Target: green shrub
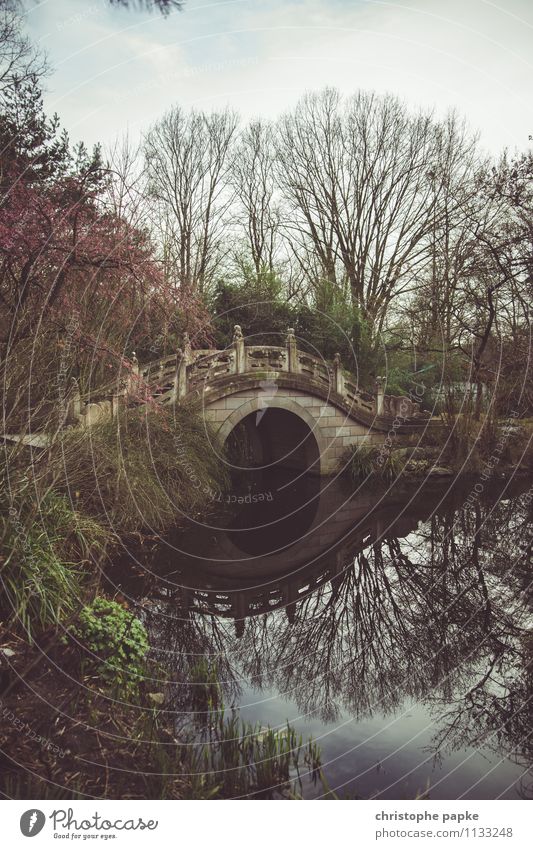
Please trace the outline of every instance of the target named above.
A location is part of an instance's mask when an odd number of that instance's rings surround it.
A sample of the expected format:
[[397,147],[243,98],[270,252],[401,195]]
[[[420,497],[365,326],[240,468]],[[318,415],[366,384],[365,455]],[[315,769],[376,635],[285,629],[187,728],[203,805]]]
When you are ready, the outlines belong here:
[[146,656],[149,649],[147,632],[141,621],[119,604],[102,597],[97,597],[91,604],[83,607],[79,614],[75,623],[68,628],[68,634],[90,655],[87,664],[107,682],[115,684],[126,693],[135,692],[144,674]]

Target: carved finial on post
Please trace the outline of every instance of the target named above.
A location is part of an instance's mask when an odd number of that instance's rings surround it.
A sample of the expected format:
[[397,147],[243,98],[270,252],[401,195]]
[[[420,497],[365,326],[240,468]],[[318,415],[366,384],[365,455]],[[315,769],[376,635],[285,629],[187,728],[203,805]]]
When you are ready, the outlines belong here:
[[233,338],[232,342],[235,352],[235,373],[242,373],[246,371],[246,358],[245,343],[241,327],[237,323],[234,327]]
[[176,367],[171,398],[171,403],[175,404],[181,400],[187,393],[187,363],[185,354],[182,349],[178,349],[176,356]]
[[294,329],[295,328],[289,327],[287,331],[287,343],[288,365],[289,372],[298,372],[298,363],[297,344]]
[[384,406],[384,389],[385,377],[377,376],[375,381],[376,395],[376,413],[378,416],[383,414]]
[[335,385],[334,387],[337,394],[342,395],[344,394],[344,378],[340,354],[336,353],[334,356],[333,365],[334,363],[334,375]]

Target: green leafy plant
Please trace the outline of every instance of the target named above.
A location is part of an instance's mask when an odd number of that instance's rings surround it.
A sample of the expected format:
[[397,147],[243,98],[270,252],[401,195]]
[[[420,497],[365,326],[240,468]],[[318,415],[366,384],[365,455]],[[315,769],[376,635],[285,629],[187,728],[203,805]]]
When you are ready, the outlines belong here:
[[76,623],[69,627],[70,639],[75,641],[89,654],[88,667],[94,666],[96,671],[106,682],[117,684],[121,690],[127,693],[135,692],[143,676],[146,656],[149,649],[147,632],[141,621],[117,602],[102,597],[98,597],[80,611]]

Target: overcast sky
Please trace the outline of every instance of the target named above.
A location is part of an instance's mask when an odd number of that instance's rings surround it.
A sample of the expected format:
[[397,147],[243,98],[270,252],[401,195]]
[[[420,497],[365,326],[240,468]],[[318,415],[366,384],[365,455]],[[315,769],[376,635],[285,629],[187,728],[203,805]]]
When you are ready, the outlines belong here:
[[159,14],[110,8],[105,0],[27,0],[27,31],[47,50],[53,71],[47,83],[46,107],[57,112],[74,140],[109,143],[126,130],[135,137],[174,103],[211,109],[228,104],[246,116],[275,116],[293,104],[304,91],[332,84],[348,94],[359,88],[394,92],[412,104],[432,107],[440,114],[454,105],[481,134],[483,146],[495,153],[503,147],[522,150],[529,146],[528,135],[533,135],[532,80],[533,33],[533,2],[529,0],[388,0],[187,0],[184,11],[162,18]]

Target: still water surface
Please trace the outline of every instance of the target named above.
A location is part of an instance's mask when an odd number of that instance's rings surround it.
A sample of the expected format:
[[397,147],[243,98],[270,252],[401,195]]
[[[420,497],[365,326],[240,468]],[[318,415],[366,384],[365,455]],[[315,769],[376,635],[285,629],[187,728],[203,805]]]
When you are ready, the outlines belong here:
[[[240,709],[241,718],[278,728],[289,722],[306,738],[312,736],[320,745],[325,774],[331,788],[348,797],[407,799],[426,793],[433,799],[532,797],[533,734],[531,604],[530,568],[532,500],[527,481],[503,482],[472,498],[474,481],[380,488],[371,482],[359,487],[337,480],[322,480],[277,469],[250,477],[214,504],[209,522],[193,522],[156,543],[148,553],[129,558],[115,574],[117,587],[141,602],[169,682],[177,723],[190,712],[188,674],[201,657],[208,656],[217,667],[227,705]],[[304,778],[303,795],[311,799],[324,791]]]

